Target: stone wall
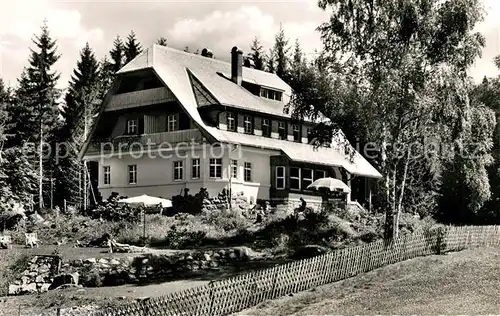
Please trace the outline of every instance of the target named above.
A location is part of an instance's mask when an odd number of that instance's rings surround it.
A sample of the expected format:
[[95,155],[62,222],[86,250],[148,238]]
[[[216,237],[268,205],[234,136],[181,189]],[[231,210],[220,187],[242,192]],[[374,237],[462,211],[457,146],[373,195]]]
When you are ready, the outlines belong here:
[[78,286],[93,287],[143,283],[154,281],[166,281],[190,277],[211,270],[251,260],[262,259],[262,255],[246,247],[237,247],[213,250],[201,250],[172,254],[146,254],[135,257],[115,258],[91,258],[53,263],[42,260],[46,257],[33,257],[28,268],[14,284],[9,285],[9,295],[18,295],[30,293],[39,293],[65,286]]
[[8,293],[11,295],[39,293],[48,291],[51,287],[59,272],[61,262],[61,258],[57,256],[34,256],[29,262],[27,267],[15,282],[9,285]]

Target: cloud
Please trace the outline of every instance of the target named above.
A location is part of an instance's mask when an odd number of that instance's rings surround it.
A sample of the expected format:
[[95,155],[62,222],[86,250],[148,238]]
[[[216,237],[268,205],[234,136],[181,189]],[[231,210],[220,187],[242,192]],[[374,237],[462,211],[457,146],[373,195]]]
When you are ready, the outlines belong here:
[[[255,36],[259,37],[261,43],[267,51],[273,45],[275,35],[279,31],[280,23],[271,15],[262,11],[258,7],[246,5],[231,11],[225,11],[217,10],[197,19],[180,19],[168,30],[169,38],[175,44],[185,46],[197,46],[192,49],[203,48],[204,43],[210,43],[210,48],[216,53],[229,55],[230,48],[236,45],[242,47],[245,51],[249,50],[250,44]],[[284,21],[283,25],[286,35],[290,40],[291,45],[297,37],[306,52],[311,52],[321,47],[319,35],[315,30],[318,25],[318,21],[308,21],[301,23],[288,21]]]
[[17,1],[2,2],[0,12],[0,52],[2,57],[0,70],[3,77],[7,80],[13,82],[20,74],[24,65],[26,65],[29,54],[29,47],[33,47],[31,40],[34,36],[40,34],[40,28],[44,20],[46,20],[52,38],[57,40],[58,52],[61,56],[60,60],[55,64],[55,70],[61,74],[57,87],[65,87],[75,62],[78,57],[78,53],[87,41],[93,43],[102,41],[104,37],[103,29],[97,28],[89,29],[83,25],[79,10],[58,8],[57,3],[46,0],[15,0]]
[[60,39],[70,39],[75,40],[75,44],[80,44],[81,40],[89,38],[99,39],[103,37],[102,30],[98,29],[87,30],[81,23],[82,18],[80,13],[76,10],[58,9],[49,0],[17,0],[8,2],[8,4],[2,4],[5,8],[0,11],[0,36],[10,35],[15,36],[25,41],[29,41],[34,34],[38,34],[42,23],[46,19],[49,28],[53,37]]

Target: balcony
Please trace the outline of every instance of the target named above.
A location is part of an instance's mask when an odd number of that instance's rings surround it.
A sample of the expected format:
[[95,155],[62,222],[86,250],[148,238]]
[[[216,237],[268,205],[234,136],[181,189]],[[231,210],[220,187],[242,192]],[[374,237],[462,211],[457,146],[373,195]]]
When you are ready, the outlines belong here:
[[120,110],[125,109],[142,106],[168,102],[175,101],[175,97],[171,91],[165,87],[159,87],[161,88],[156,88],[125,93],[113,95],[110,101],[105,110],[106,111]]
[[[129,135],[119,136],[112,139],[94,139],[88,148],[87,155],[92,154],[109,154],[120,151],[123,153],[125,151],[146,151],[148,148],[152,150],[161,148],[162,149],[167,149],[172,148],[181,143],[185,143],[189,144],[194,143],[198,144],[203,142],[204,138],[199,129],[189,129],[171,132],[167,132],[138,135]],[[183,145],[183,147],[187,147],[189,145]]]

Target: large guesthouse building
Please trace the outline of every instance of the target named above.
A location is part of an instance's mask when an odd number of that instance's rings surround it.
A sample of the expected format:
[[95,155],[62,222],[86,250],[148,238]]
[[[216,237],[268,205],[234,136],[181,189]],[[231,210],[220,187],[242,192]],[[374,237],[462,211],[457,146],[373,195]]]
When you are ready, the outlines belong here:
[[238,48],[231,49],[231,63],[215,59],[209,50],[204,49],[201,55],[189,53],[158,45],[152,45],[120,70],[112,87],[105,99],[101,111],[81,152],[83,159],[98,166],[98,188],[103,198],[107,198],[113,191],[127,197],[144,194],[168,198],[182,193],[186,187],[194,194],[203,186],[212,196],[225,188],[235,194],[240,192],[253,201],[260,199],[282,202],[303,197],[307,201],[320,200],[319,196],[305,188],[316,179],[324,177],[338,178],[352,188],[347,201],[371,202],[370,180],[381,176],[377,170],[357,152],[352,155],[347,154],[344,147],[333,140],[330,145],[317,148],[310,144],[311,138],[310,132],[318,122],[307,120],[294,120],[283,110],[292,95],[291,87],[274,74],[254,69]]

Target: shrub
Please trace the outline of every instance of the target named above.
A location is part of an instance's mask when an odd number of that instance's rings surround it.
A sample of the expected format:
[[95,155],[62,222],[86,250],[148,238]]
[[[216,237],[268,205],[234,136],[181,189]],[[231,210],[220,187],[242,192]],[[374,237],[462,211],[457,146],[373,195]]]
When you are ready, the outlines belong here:
[[108,202],[104,204],[99,205],[92,209],[88,210],[84,213],[93,219],[102,219],[108,221],[116,221],[137,222],[141,220],[142,208],[132,208],[127,205],[119,205],[115,202]]
[[203,221],[208,224],[227,232],[228,231],[236,230],[245,228],[245,227],[249,226],[249,221],[235,212],[233,211],[214,211],[210,212],[206,212],[204,215]]

